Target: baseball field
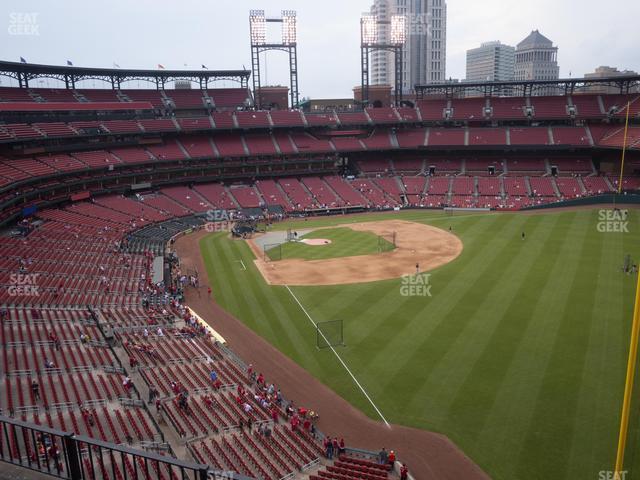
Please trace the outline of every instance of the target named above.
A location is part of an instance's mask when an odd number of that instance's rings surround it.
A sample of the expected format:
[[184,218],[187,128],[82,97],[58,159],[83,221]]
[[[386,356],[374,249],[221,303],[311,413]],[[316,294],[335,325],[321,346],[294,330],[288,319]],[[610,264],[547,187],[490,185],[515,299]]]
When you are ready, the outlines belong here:
[[[626,254],[640,261],[640,210],[630,210],[625,228],[602,228],[603,215],[597,208],[527,214],[517,213],[481,214],[414,211],[325,218],[280,223],[274,229],[305,229],[314,232],[311,237],[332,240],[328,245],[295,245],[295,252],[286,251],[281,261],[260,263],[260,249],[245,240],[234,240],[222,232],[202,238],[200,246],[216,300],[222,307],[371,418],[436,431],[447,435],[493,479],[598,479],[613,469],[636,278],[621,271]],[[317,349],[314,322],[343,320],[345,345],[335,348],[344,365],[330,349]],[[633,402],[626,462],[630,478],[640,478],[639,402]],[[355,258],[361,260],[349,266],[349,283],[332,284],[312,278]],[[359,236],[361,231],[384,232],[397,231],[397,247],[392,251],[376,252],[375,239]],[[288,261],[305,268],[304,282],[288,283],[282,272]],[[397,273],[415,274],[414,257],[420,257],[422,286],[407,287],[407,277]],[[367,281],[375,263],[385,264],[378,281]],[[356,237],[368,244],[362,248],[353,246]],[[441,259],[432,266],[428,262],[432,256]],[[356,385],[345,364],[362,387]],[[270,280],[269,268],[277,274]]]

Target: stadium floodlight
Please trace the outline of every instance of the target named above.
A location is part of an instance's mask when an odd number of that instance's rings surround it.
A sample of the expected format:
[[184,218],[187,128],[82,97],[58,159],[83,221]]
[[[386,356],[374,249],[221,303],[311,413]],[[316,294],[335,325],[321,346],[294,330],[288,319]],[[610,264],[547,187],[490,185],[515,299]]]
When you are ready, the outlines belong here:
[[390,37],[392,45],[404,45],[406,42],[406,17],[403,15],[392,15],[391,20],[391,28]]
[[361,26],[362,44],[368,45],[375,44],[377,40],[377,30],[378,24],[376,15],[364,14],[361,19]]
[[296,43],[297,31],[297,22],[296,11],[290,10],[282,10],[281,14],[282,20],[282,43],[285,45],[292,45]]
[[264,10],[250,10],[250,28],[251,40],[252,44],[257,45],[264,45],[266,42],[266,20]]

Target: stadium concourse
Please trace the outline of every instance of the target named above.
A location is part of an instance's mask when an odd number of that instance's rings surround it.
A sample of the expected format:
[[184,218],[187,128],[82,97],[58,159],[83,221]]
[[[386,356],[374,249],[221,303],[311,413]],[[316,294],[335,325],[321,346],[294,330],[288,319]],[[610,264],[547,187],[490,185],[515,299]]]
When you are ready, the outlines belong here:
[[[216,211],[230,212],[234,218],[282,218],[287,216],[419,208],[453,207],[512,210],[601,196],[619,189],[629,194],[639,191],[640,97],[636,94],[574,94],[539,97],[423,98],[410,107],[367,108],[357,113],[250,110],[251,94],[247,88],[176,90],[29,88],[0,87],[0,241],[1,385],[0,458],[38,470],[82,469],[85,478],[174,477],[180,470],[208,468],[250,478],[320,478],[381,480],[397,474],[377,466],[375,452],[381,447],[394,448],[416,478],[486,478],[485,474],[445,437],[394,425],[391,430],[368,419],[222,310],[200,290],[189,288],[185,302],[203,316],[197,318],[185,305],[181,278],[195,275],[179,268],[205,270],[195,249],[178,242],[179,260],[166,249],[181,232],[200,229]],[[321,432],[346,440],[347,451],[337,459],[327,460]],[[628,147],[626,167],[619,186],[619,156],[623,143]],[[629,103],[630,127],[625,141],[623,123]],[[188,279],[206,286],[206,277]],[[373,455],[350,447],[372,448]],[[179,466],[174,456],[191,463]]]

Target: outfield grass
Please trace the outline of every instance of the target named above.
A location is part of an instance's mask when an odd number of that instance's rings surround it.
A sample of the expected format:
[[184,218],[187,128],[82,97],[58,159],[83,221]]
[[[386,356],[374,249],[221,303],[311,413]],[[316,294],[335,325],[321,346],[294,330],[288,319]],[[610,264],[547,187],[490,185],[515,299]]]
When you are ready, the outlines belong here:
[[[596,209],[533,215],[510,214],[472,214],[449,217],[441,213],[408,211],[387,216],[427,223],[447,229],[450,224],[465,246],[459,258],[433,272],[430,279],[432,297],[401,297],[399,279],[359,285],[291,288],[316,322],[344,318],[346,347],[340,349],[341,355],[389,421],[445,433],[495,479],[599,479],[599,471],[613,469],[635,284],[635,278],[619,272],[625,254],[630,253],[636,261],[640,258],[640,211],[631,211],[628,234],[597,232],[598,213]],[[245,243],[216,234],[202,239],[201,247],[216,296],[221,305],[373,419],[377,415],[330,352],[316,350],[315,332],[284,286],[267,286],[252,263],[253,255]],[[626,478],[640,478],[638,402],[634,399],[626,465],[632,471]],[[335,225],[355,220],[346,216],[304,222],[304,227]],[[386,215],[370,215],[357,221],[380,220]],[[248,270],[238,268],[240,258]]]
[[332,243],[325,245],[309,245],[299,242],[287,242],[278,247],[271,248],[265,253],[272,259],[276,250],[279,252],[275,255],[283,259],[296,258],[308,260],[316,260],[341,257],[365,255],[390,251],[394,248],[393,244],[371,232],[356,231],[346,227],[326,228],[313,231],[299,237],[301,239],[328,239]]

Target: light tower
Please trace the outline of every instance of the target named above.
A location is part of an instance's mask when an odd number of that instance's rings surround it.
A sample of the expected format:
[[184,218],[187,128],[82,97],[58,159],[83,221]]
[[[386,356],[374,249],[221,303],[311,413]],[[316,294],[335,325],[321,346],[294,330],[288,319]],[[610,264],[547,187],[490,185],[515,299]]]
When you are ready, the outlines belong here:
[[[394,55],[395,76],[394,95],[396,105],[400,105],[402,98],[402,79],[403,71],[402,67],[403,49],[406,42],[407,28],[406,17],[403,15],[392,15],[390,20],[379,20],[376,15],[366,14],[361,17],[360,28],[361,26],[361,83],[362,101],[365,105],[369,99],[369,56],[372,51],[379,50],[391,51]],[[380,42],[378,36],[378,25],[383,24],[390,25],[389,43]]]
[[[290,90],[290,101],[292,109],[297,107],[299,102],[298,89],[297,62],[297,18],[296,11],[290,10],[281,10],[281,18],[266,18],[264,10],[251,10],[249,18],[250,22],[251,55],[252,59],[252,73],[253,91],[256,109],[261,109],[261,100],[260,53],[277,50],[287,52],[289,56]],[[281,42],[277,43],[267,42],[266,23],[281,23]]]

